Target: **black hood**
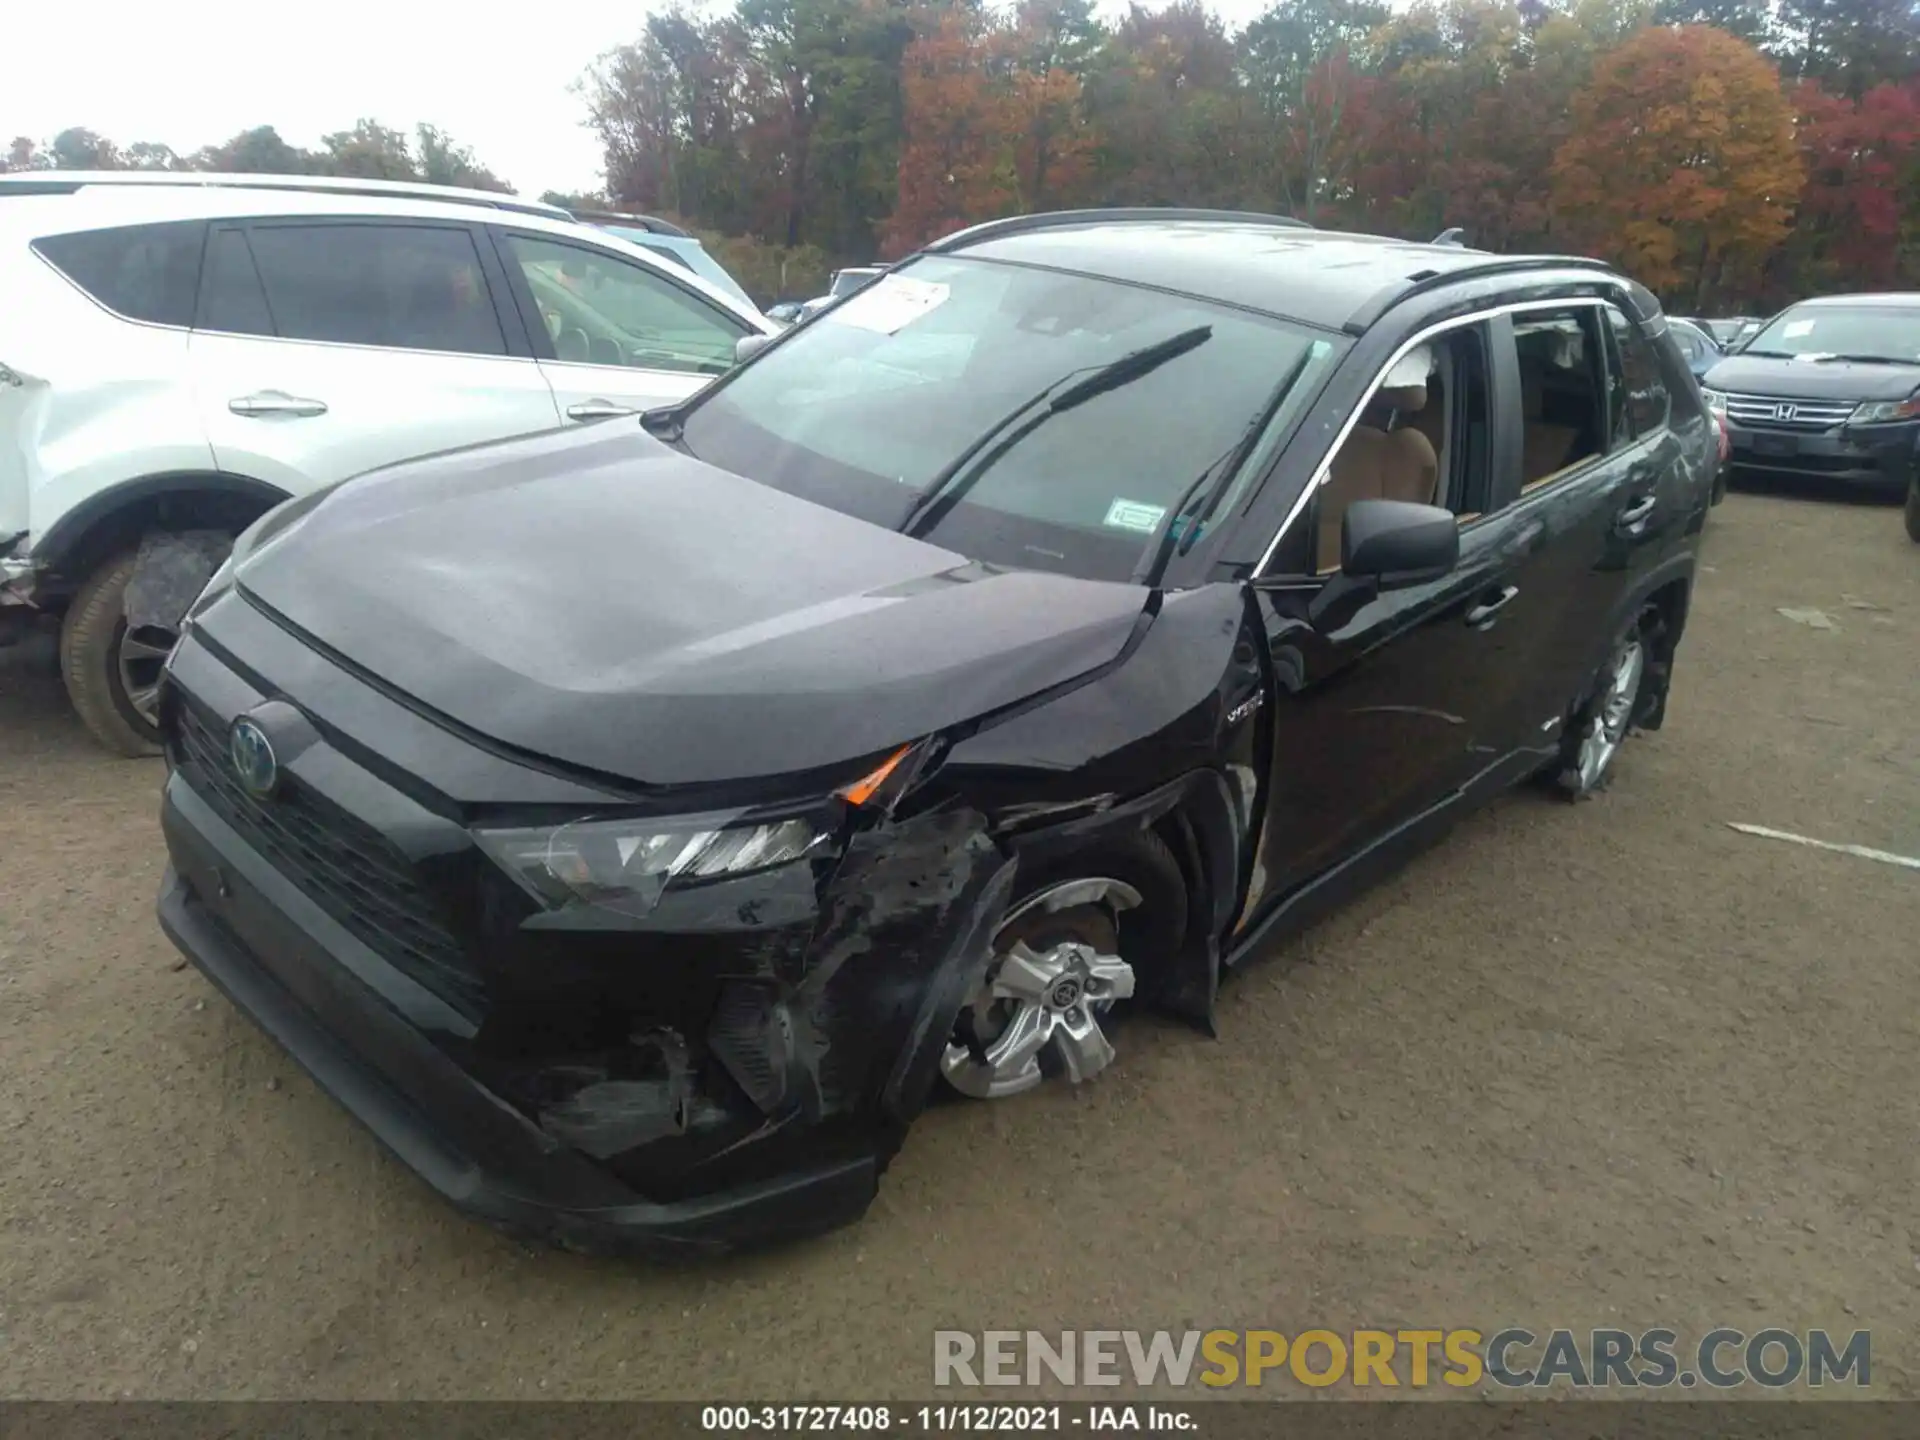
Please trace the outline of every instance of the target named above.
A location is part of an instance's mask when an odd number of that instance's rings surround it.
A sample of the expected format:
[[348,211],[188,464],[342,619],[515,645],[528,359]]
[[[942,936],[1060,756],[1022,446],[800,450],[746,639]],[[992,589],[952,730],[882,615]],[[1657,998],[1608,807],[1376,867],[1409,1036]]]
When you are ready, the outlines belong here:
[[1920,365],[1870,363],[1846,361],[1800,361],[1734,354],[1716,363],[1700,382],[1706,388],[1727,392],[1793,399],[1863,402],[1904,399],[1920,388]]
[[425,458],[343,484],[267,539],[238,567],[242,591],[366,672],[475,731],[533,753],[648,784],[682,784],[779,774],[847,763],[1024,699],[1118,657],[1149,593],[1140,587],[981,567],[953,553],[686,458],[623,421]]

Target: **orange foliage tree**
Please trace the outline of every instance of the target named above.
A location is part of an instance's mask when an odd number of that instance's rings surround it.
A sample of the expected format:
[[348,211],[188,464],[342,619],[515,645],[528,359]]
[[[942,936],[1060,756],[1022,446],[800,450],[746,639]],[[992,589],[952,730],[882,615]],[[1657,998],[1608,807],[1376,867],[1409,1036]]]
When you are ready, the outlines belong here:
[[1754,272],[1786,236],[1803,182],[1792,109],[1773,66],[1747,43],[1711,26],[1644,29],[1597,61],[1591,80],[1572,100],[1570,133],[1553,160],[1553,202],[1557,218],[1573,236],[1658,291],[1703,302],[1718,286]]
[[906,48],[901,73],[903,131],[898,170],[898,199],[882,234],[882,255],[896,256],[976,221],[1047,206],[1077,186],[1086,173],[1092,143],[1081,110],[1081,86],[1077,75],[1047,63],[1046,50],[1018,26],[1004,27],[985,12],[958,3],[939,12],[933,24]]

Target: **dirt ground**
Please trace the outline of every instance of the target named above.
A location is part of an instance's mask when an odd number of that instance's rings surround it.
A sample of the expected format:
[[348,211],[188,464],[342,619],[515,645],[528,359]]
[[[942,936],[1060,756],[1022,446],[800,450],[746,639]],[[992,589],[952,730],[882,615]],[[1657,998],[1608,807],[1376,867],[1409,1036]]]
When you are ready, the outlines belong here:
[[[394,1162],[166,945],[151,916],[163,856],[154,818],[160,766],[111,760],[82,737],[39,646],[0,654],[0,1395],[59,1397],[460,1397],[905,1398],[930,1394],[933,1329],[1017,1328],[1668,1326],[1695,1337],[1713,1326],[1871,1329],[1875,1394],[1920,1397],[1920,943],[1920,872],[1733,832],[1733,820],[1920,856],[1920,555],[1887,508],[1736,494],[1714,514],[1666,730],[1630,743],[1610,793],[1579,807],[1518,793],[1464,824],[1445,846],[1228,985],[1217,1042],[1153,1022],[1126,1031],[1121,1063],[1092,1086],[936,1110],[916,1129],[864,1224],[795,1249],[673,1271],[527,1250],[459,1217]],[[1780,608],[1824,611],[1831,630],[1782,617]]]

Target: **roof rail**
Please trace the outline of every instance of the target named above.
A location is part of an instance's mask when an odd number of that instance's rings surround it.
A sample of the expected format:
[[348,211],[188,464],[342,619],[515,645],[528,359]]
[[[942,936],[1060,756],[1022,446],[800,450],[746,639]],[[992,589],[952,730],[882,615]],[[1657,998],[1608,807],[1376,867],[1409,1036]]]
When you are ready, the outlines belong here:
[[1617,272],[1603,261],[1584,257],[1537,255],[1512,257],[1490,256],[1484,264],[1418,272],[1404,280],[1384,286],[1358,308],[1342,327],[1348,334],[1361,335],[1377,323],[1387,311],[1402,302],[1426,291],[1463,278],[1538,270],[1573,269],[1590,270],[1599,275],[1617,277]]
[[595,225],[621,224],[644,229],[648,232],[683,238],[690,238],[690,232],[674,223],[652,216],[611,211],[587,210],[573,210],[570,215],[576,220]]
[[70,194],[87,187],[168,187],[291,191],[376,198],[416,198],[451,204],[467,204],[556,219],[571,219],[564,208],[503,193],[413,181],[387,181],[348,177],[205,171],[34,171],[0,175],[0,194]]
[[925,251],[938,253],[1005,236],[1047,229],[1099,223],[1143,223],[1188,221],[1248,223],[1298,229],[1315,228],[1295,218],[1253,212],[1171,207],[1111,207],[1049,212],[986,221],[924,246]]

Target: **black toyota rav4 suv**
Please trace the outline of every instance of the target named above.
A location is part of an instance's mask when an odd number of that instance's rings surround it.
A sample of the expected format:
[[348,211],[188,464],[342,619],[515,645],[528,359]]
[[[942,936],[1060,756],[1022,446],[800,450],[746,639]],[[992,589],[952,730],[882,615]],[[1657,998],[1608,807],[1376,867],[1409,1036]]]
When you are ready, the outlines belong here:
[[[452,1201],[498,1224],[586,1247],[697,1250],[814,1231],[860,1215],[910,1123],[937,1090],[991,1099],[1101,1071],[1128,1005],[1151,1005],[1207,1026],[1223,973],[1431,839],[1471,806],[1529,776],[1581,797],[1601,786],[1629,729],[1661,724],[1717,457],[1716,432],[1650,294],[1598,264],[1318,232],[1267,216],[1117,210],[995,221],[931,246],[674,409],[413,461],[283,505],[244,535],[192,611],[165,678],[164,928],[197,965],[393,1150]],[[538,326],[502,299],[503,326]]]

